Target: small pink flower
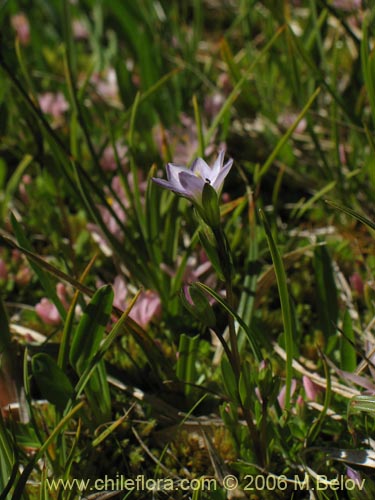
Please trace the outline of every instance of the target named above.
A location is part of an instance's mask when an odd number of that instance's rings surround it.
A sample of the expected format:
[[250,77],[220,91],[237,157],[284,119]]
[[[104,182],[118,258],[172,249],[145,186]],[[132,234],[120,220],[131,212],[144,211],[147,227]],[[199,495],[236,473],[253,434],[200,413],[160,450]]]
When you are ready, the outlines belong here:
[[321,391],[321,388],[316,384],[308,377],[307,376],[303,376],[302,380],[304,389],[308,400],[314,401],[316,400],[318,395]]
[[73,19],[72,26],[73,35],[75,39],[80,40],[84,40],[88,39],[89,35],[88,29],[87,28],[83,21],[79,19]]
[[[38,315],[44,323],[51,325],[59,325],[61,322],[61,317],[56,307],[50,300],[46,298],[42,298],[40,302],[35,306],[35,310]],[[69,305],[67,298],[66,286],[62,283],[58,283],[56,286],[56,291],[57,295],[65,309],[68,309]]]
[[65,112],[69,109],[69,105],[64,96],[61,92],[54,93],[52,92],[46,92],[38,97],[40,107],[43,113],[50,114],[53,118],[58,119],[62,117]]
[[[278,397],[277,398],[280,406],[283,410],[285,408],[286,390],[286,385],[284,385],[279,393]],[[297,381],[294,379],[292,379],[291,384],[291,391],[290,395],[292,396],[294,393],[296,389],[297,385]]]
[[[152,320],[160,317],[161,311],[161,303],[159,295],[155,292],[151,290],[145,290],[147,291],[141,292],[130,313],[131,318],[145,329]],[[116,276],[113,286],[114,292],[114,300],[113,305],[122,310],[126,308],[128,300],[128,291],[125,280],[122,276]]]
[[7,267],[3,259],[0,259],[0,280],[2,280],[6,281],[8,277],[8,274]]
[[16,32],[18,38],[21,44],[25,46],[29,44],[30,40],[30,27],[28,19],[24,13],[19,13],[11,17],[11,24],[13,28]]
[[146,328],[151,321],[152,320],[160,317],[161,311],[161,303],[159,295],[155,292],[151,290],[147,290],[141,293],[132,310],[130,314],[131,318],[144,328]]
[[61,318],[59,313],[55,305],[46,298],[42,298],[40,302],[35,306],[35,310],[38,315],[44,323],[51,325],[57,325],[61,323]]

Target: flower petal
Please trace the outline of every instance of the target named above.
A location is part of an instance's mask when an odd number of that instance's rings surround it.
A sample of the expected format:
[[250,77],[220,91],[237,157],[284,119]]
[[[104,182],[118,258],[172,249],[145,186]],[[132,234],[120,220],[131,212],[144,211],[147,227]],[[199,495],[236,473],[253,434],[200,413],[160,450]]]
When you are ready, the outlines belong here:
[[181,183],[176,183],[167,181],[167,180],[156,178],[152,178],[153,181],[163,187],[178,194],[189,197],[189,193],[182,186],[181,188]]
[[186,172],[181,172],[179,175],[181,185],[185,190],[188,194],[187,195],[189,198],[193,199],[199,203],[201,203],[202,193],[204,185],[204,181],[200,178],[193,174]]
[[178,185],[179,187],[180,183],[178,175],[182,172],[189,172],[189,170],[184,166],[177,165],[172,163],[168,163],[166,167],[168,181],[169,181]]
[[212,183],[212,185],[217,192],[220,192],[225,178],[229,172],[231,168],[233,163],[233,159],[230,159],[224,166],[220,171],[220,172],[217,176]]
[[225,152],[223,151],[224,150],[220,151],[218,156],[212,168],[212,174],[214,178],[216,178],[220,172],[223,166]]
[[211,182],[212,182],[212,170],[206,162],[201,158],[197,158],[192,164],[191,169],[190,169],[195,175],[199,177],[204,181],[207,179]]

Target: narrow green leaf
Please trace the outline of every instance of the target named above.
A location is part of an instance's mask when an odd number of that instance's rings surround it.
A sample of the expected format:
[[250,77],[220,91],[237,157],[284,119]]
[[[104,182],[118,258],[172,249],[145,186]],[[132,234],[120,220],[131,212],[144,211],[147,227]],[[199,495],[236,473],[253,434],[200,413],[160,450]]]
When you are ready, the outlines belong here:
[[236,377],[234,373],[233,369],[229,361],[224,357],[221,362],[220,366],[222,374],[222,380],[225,388],[228,395],[234,402],[239,403],[238,398],[238,390]]
[[185,388],[185,393],[187,397],[191,392],[192,388],[190,384],[196,381],[196,368],[195,366],[198,353],[199,339],[199,335],[191,337],[183,333],[180,337],[178,351],[179,355],[176,367],[176,376],[182,381],[186,383]]
[[68,401],[73,393],[73,388],[68,377],[66,375],[59,367],[52,357],[45,353],[38,353],[32,357],[32,372],[37,385],[42,396],[53,404],[59,411],[63,411]]
[[297,127],[299,123],[304,117],[312,105],[316,98],[320,92],[320,88],[318,87],[311,96],[302,110],[290,128],[286,132],[280,140],[266,161],[261,168],[255,181],[258,182],[260,178],[264,176],[283,147],[289,139],[292,134]]
[[354,346],[355,340],[354,330],[353,328],[352,319],[348,310],[346,310],[343,321],[343,327],[342,325],[343,332],[340,338],[340,349],[341,369],[350,372],[354,372],[357,367],[357,358],[356,351]]
[[2,207],[2,215],[5,220],[6,213],[9,208],[11,199],[17,190],[23,175],[26,169],[30,164],[33,160],[33,156],[26,154],[16,168],[14,172],[8,182],[5,190],[4,197],[1,201]]
[[208,286],[200,282],[196,282],[195,285],[205,291],[215,299],[223,308],[226,311],[234,318],[243,329],[246,334],[248,340],[251,348],[256,359],[260,362],[263,358],[262,354],[259,347],[257,337],[255,333],[252,329],[250,325],[245,324],[245,323],[242,319],[228,304],[220,295]]
[[6,488],[11,477],[14,464],[15,464],[14,444],[12,441],[11,436],[8,431],[5,425],[1,412],[0,413],[0,455],[1,459],[0,476],[0,491],[3,492]]
[[114,293],[111,285],[107,285],[97,290],[84,312],[74,334],[70,351],[70,361],[72,365],[77,371],[77,373],[81,375],[91,360],[98,350],[104,334],[105,329],[111,315]]
[[134,406],[134,404],[123,416],[119,418],[109,426],[95,438],[92,442],[92,445],[94,449],[96,447],[102,442],[120,426],[128,417],[130,412]]
[[316,294],[318,314],[320,327],[325,336],[327,344],[326,351],[328,354],[333,348],[337,338],[336,333],[336,326],[338,318],[338,296],[331,259],[326,246],[317,246],[314,251],[314,267],[316,283]]
[[284,333],[286,356],[286,385],[285,408],[286,412],[290,409],[291,387],[293,369],[292,367],[294,347],[293,338],[294,338],[293,325],[289,294],[287,284],[287,280],[283,263],[280,253],[273,238],[270,227],[263,211],[260,210],[260,214],[266,231],[266,235],[274,266],[279,293],[279,297],[281,305],[284,329]]
[[353,217],[359,221],[360,222],[366,225],[375,231],[375,223],[359,213],[347,207],[345,207],[341,206],[334,202],[330,200],[326,200],[326,203],[334,208],[335,208]]

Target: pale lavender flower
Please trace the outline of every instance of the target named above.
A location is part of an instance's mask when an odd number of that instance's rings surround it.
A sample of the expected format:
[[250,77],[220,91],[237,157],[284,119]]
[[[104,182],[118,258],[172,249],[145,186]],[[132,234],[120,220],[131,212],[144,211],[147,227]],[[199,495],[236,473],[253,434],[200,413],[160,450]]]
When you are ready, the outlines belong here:
[[170,163],[166,166],[168,181],[153,177],[153,181],[165,188],[191,200],[198,205],[202,206],[202,194],[205,183],[208,183],[220,194],[223,184],[225,178],[229,172],[234,161],[231,158],[224,166],[224,151],[221,151],[218,156],[212,168],[201,158],[196,159],[193,163],[190,168]]
[[352,467],[347,466],[347,477],[351,479],[355,482],[356,485],[360,485],[362,478],[360,472],[351,468]]

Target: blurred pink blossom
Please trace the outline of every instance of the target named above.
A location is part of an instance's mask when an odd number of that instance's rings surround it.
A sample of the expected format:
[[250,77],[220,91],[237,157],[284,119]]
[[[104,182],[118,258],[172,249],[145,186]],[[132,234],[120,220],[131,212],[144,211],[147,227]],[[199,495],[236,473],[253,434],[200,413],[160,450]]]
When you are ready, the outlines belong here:
[[29,44],[30,40],[30,25],[28,19],[25,14],[21,12],[11,17],[11,24],[13,28],[16,32],[18,38],[21,44],[25,46]]
[[316,384],[308,377],[304,375],[302,379],[303,385],[306,395],[307,399],[311,401],[315,401],[316,400],[319,393],[321,392],[321,388]]
[[[107,146],[104,150],[102,155],[100,159],[100,164],[101,168],[105,171],[116,171],[117,167],[116,159],[114,150],[112,146]],[[126,156],[128,149],[125,145],[117,144],[116,149],[120,164],[123,166],[126,164]]]
[[[124,232],[119,222],[123,224],[126,220],[126,210],[130,207],[130,203],[126,195],[120,176],[115,176],[112,180],[111,185],[112,189],[117,196],[118,200],[114,198],[110,190],[106,187],[104,189],[108,202],[119,220],[118,222],[111,212],[107,207],[100,205],[98,207],[102,219],[108,230],[118,241],[122,242],[124,238]],[[93,238],[97,243],[105,255],[110,256],[112,252],[100,227],[93,223],[88,223],[87,228],[91,233]],[[147,186],[147,182],[142,181],[141,173],[139,174],[138,185],[141,198],[142,203]],[[134,184],[133,177],[130,173],[127,178],[130,189],[132,189]]]
[[43,322],[50,325],[57,325],[61,323],[61,318],[59,313],[55,305],[50,301],[46,298],[42,298],[40,302],[35,306],[35,310],[38,315]]
[[80,40],[84,40],[88,39],[89,35],[89,32],[86,26],[82,20],[78,19],[73,19],[72,26],[73,35],[75,39]]
[[43,113],[50,114],[53,118],[58,119],[62,117],[65,112],[69,109],[69,105],[64,96],[61,92],[54,93],[52,92],[47,92],[38,96],[38,98],[40,107]]
[[0,258],[0,280],[7,280],[8,276],[7,266],[6,265],[3,259]]
[[[161,311],[161,303],[159,295],[155,291],[149,290],[141,292],[131,311],[129,316],[141,326],[145,329],[151,321],[160,317]],[[113,305],[122,310],[126,308],[128,300],[128,291],[125,280],[122,276],[116,276],[113,286],[114,292],[114,300]]]
[[91,82],[95,89],[98,95],[104,100],[109,102],[113,104],[119,104],[119,93],[117,77],[116,72],[114,68],[109,68],[104,75],[96,73],[91,77]]
[[[56,307],[50,300],[46,298],[42,298],[40,302],[35,306],[35,310],[38,315],[44,323],[51,325],[58,325],[61,321],[61,317]],[[68,309],[69,305],[67,299],[67,291],[65,285],[62,283],[58,283],[56,287],[56,291],[57,295],[61,301],[65,309]]]
[[[284,113],[279,116],[278,120],[278,124],[285,130],[290,128],[296,120],[298,116],[298,114],[290,111]],[[307,125],[307,122],[305,118],[302,118],[299,122],[295,130],[295,133],[299,134],[303,133],[306,129]]]
[[333,0],[332,5],[335,8],[344,11],[353,11],[361,7],[362,5],[362,0]]
[[[280,391],[278,396],[277,398],[280,406],[283,410],[285,408],[286,392],[286,385],[284,385]],[[297,381],[294,379],[292,379],[291,384],[291,396],[293,396],[297,386]]]

